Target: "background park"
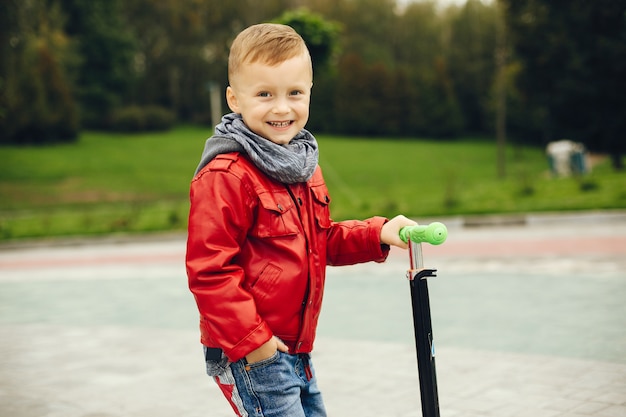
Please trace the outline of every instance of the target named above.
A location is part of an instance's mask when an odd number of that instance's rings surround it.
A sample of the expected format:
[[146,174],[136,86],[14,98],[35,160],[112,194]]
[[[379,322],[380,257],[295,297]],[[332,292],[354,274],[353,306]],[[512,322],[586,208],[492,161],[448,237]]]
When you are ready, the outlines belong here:
[[[307,41],[314,61],[315,77],[309,128],[317,137],[321,148],[321,165],[331,192],[334,219],[403,214],[414,218],[531,212],[621,209],[626,207],[626,180],[623,167],[626,144],[626,1],[471,0],[458,4],[385,0],[235,0],[186,0],[174,1],[140,0],[8,0],[0,6],[0,241],[36,237],[185,230],[189,183],[205,142],[226,107],[223,101],[228,46],[238,31],[255,22],[278,21],[292,25]],[[564,138],[585,145],[586,164],[574,166],[573,176],[554,174],[545,146]]]

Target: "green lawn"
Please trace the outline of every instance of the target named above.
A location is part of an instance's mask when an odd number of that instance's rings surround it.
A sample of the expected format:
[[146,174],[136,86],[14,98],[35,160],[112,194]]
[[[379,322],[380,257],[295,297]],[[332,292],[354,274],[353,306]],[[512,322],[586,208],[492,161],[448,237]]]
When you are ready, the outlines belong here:
[[[336,220],[367,217],[376,214],[391,216],[402,213],[411,217],[566,210],[626,208],[626,174],[613,172],[607,160],[600,161],[589,175],[582,178],[551,178],[543,148],[507,148],[507,175],[505,179],[497,179],[495,141],[467,138],[457,141],[373,139],[319,136],[322,167],[331,192],[333,216]],[[83,133],[78,143],[41,147],[0,147],[0,240],[30,237],[138,232],[185,229],[188,206],[188,185],[211,129],[184,125],[169,132],[133,135],[90,132]]]
[[452,215],[622,208],[626,207],[626,175],[612,171],[608,160],[604,159],[594,168],[592,173],[582,178],[553,178],[549,170],[547,158],[542,148],[508,147],[505,179],[498,178],[495,141],[468,138],[460,141],[447,142],[428,140],[352,140],[340,138],[321,138],[322,154],[321,163],[335,202],[335,216],[348,217],[353,213],[364,215],[379,213],[390,215],[400,212],[413,216],[439,216]]

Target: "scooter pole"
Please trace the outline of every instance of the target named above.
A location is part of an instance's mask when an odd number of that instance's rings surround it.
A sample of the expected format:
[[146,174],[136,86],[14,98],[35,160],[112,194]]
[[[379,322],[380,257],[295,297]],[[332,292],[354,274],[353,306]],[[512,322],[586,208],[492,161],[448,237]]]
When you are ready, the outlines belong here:
[[447,228],[442,223],[436,222],[425,226],[418,225],[405,227],[400,230],[400,237],[404,242],[409,244],[410,260],[410,268],[407,272],[407,277],[410,282],[411,297],[420,389],[422,417],[440,417],[435,362],[435,355],[427,281],[427,277],[436,277],[436,269],[424,269],[421,243],[424,242],[436,245],[443,243],[447,237]]

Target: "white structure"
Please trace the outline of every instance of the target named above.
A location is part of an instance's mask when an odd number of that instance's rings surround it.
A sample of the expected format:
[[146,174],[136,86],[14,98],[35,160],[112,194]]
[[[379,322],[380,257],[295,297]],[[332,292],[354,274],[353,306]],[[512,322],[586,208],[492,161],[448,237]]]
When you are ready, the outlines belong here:
[[549,160],[552,173],[558,176],[568,176],[574,174],[583,174],[587,172],[586,150],[583,144],[564,139],[559,141],[552,142],[548,144],[546,150]]

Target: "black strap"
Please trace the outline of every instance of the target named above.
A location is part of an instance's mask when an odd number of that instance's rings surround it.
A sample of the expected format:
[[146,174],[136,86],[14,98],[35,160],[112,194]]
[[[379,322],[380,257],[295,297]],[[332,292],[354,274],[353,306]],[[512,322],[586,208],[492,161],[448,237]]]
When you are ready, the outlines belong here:
[[221,360],[223,351],[219,348],[215,348],[205,347],[206,350],[205,355],[205,360],[210,360],[217,361]]

